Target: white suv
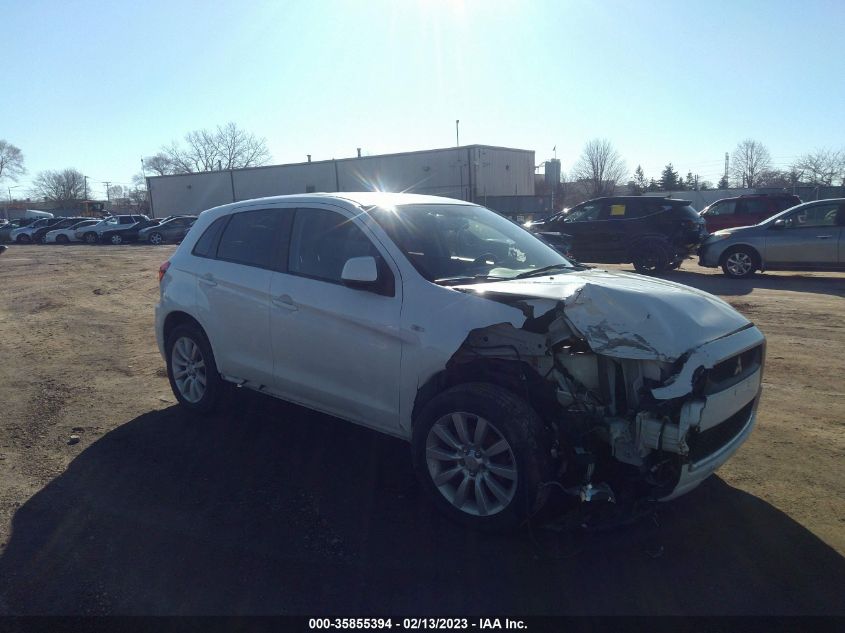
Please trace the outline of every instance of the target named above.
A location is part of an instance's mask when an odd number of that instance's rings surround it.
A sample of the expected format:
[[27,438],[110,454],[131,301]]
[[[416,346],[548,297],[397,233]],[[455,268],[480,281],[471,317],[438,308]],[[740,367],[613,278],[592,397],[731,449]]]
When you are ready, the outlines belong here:
[[77,240],[83,241],[89,244],[96,244],[105,231],[128,228],[144,220],[150,219],[145,215],[138,215],[119,215],[106,217],[97,223],[77,230],[74,235]]
[[231,383],[270,394],[409,441],[415,470],[435,503],[452,516],[485,528],[511,528],[537,511],[553,485],[585,503],[599,503],[629,495],[668,500],[692,489],[737,451],[752,430],[760,391],[766,340],[757,328],[719,298],[678,284],[629,273],[613,273],[574,265],[524,229],[486,208],[458,200],[408,194],[340,193],[274,197],[235,203],[203,212],[177,251],[160,269],[160,301],[156,308],[156,333],[173,391],[183,407],[201,413],[214,409]]

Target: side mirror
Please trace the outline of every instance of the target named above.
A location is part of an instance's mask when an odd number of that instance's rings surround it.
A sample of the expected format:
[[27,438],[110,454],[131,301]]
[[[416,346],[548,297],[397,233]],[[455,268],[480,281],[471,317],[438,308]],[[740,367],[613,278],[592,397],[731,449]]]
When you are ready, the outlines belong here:
[[379,264],[374,257],[369,256],[351,258],[345,263],[341,275],[341,282],[350,288],[364,290],[387,296],[394,296],[394,286],[393,277],[386,265],[382,264],[382,271],[379,270]]
[[350,258],[344,265],[341,275],[341,280],[346,284],[354,287],[358,287],[373,284],[378,281],[378,271],[375,259],[371,256]]
[[778,219],[772,224],[770,228],[775,229],[783,229],[786,225],[786,221],[783,219]]

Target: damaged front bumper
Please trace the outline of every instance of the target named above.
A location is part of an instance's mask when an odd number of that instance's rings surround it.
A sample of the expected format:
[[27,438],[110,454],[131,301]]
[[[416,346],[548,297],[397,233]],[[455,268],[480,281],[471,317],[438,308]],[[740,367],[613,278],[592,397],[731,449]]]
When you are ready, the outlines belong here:
[[[678,475],[673,487],[657,495],[660,500],[670,500],[691,491],[733,455],[750,434],[754,426],[760,397],[765,353],[765,338],[756,327],[750,326],[693,350],[685,358],[679,371],[662,386],[650,390],[655,405],[652,410],[638,413],[627,445],[613,446],[614,454],[619,460],[636,465],[638,457],[645,463],[670,454]],[[672,419],[654,413],[671,401],[679,406],[677,415]]]

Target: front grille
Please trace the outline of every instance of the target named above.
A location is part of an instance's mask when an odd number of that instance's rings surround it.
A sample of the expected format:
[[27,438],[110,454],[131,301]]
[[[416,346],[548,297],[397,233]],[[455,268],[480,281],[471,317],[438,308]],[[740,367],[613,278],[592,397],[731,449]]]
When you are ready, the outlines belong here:
[[758,370],[761,364],[763,346],[759,345],[727,359],[717,364],[707,372],[704,394],[707,395],[725,390],[743,380]]
[[743,429],[751,414],[755,401],[753,400],[733,415],[718,425],[702,432],[691,432],[688,436],[686,441],[690,449],[689,456],[693,463],[700,461],[717,451],[732,441]]

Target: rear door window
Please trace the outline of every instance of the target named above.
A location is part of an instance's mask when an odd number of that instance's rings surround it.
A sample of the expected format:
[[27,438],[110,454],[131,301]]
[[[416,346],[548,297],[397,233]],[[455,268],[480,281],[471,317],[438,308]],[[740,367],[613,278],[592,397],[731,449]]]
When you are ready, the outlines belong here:
[[769,213],[769,205],[767,199],[751,199],[741,200],[738,204],[736,213],[757,216],[766,217]]
[[280,248],[284,248],[289,234],[292,211],[284,209],[267,209],[269,210],[246,211],[233,214],[229,222],[223,230],[217,250],[217,259],[228,261],[244,265],[277,270],[279,262]]

